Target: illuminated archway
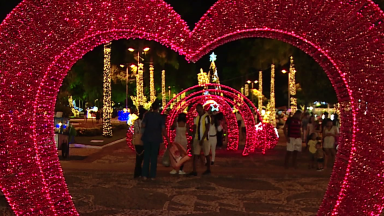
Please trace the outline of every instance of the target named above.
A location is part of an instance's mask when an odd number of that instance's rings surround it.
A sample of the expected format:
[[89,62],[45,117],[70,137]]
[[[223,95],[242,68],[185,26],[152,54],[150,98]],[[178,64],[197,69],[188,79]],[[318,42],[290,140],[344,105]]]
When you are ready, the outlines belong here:
[[[245,103],[246,97],[240,93],[238,91],[227,86],[221,85],[221,90],[213,89],[204,89],[191,93],[176,104],[176,107],[185,101],[195,96],[204,94],[208,92],[213,95],[218,94],[222,94],[232,99],[234,104],[238,110],[243,119],[246,129],[246,140],[243,152],[243,155],[247,155],[252,152],[254,152],[256,146],[261,146],[255,139],[256,132],[254,116],[247,103]],[[196,88],[200,88],[205,87],[198,85],[189,88],[180,93],[179,95],[185,92],[196,89]],[[165,111],[169,107],[178,96],[178,95],[170,101],[164,109]],[[208,84],[204,86],[216,86],[216,84]],[[232,90],[231,92],[225,90],[226,87]],[[236,150],[237,146],[229,148]],[[224,96],[223,99],[228,100]],[[175,117],[171,116],[171,119]]]
[[161,0],[74,1],[66,0],[37,1],[23,0],[0,25],[0,148],[0,164],[0,182],[2,190],[16,215],[78,215],[65,183],[53,139],[53,116],[56,94],[63,79],[70,67],[86,53],[97,46],[113,40],[124,38],[139,38],[158,41],[194,61],[221,44],[246,37],[263,37],[277,39],[294,45],[312,56],[324,69],[333,84],[342,108],[341,114],[342,122],[340,145],[329,186],[318,215],[378,215],[383,210],[384,192],[382,160],[384,121],[376,121],[383,118],[384,99],[382,65],[384,49],[384,14],[371,0],[352,1],[348,0],[331,1],[327,0],[305,1],[290,0],[269,2],[260,0],[219,0],[199,21],[192,32],[187,25],[171,7]]
[[[188,116],[188,121],[189,125],[193,124],[193,116],[191,112],[195,111],[197,104],[206,102],[208,100],[213,100],[217,102],[223,109],[221,110],[226,117],[228,128],[228,141],[229,149],[233,150],[237,149],[239,138],[239,133],[238,126],[236,121],[236,117],[232,111],[230,105],[231,101],[222,97],[214,95],[200,95],[180,102],[180,106],[174,106],[177,108],[172,109],[171,114],[167,117],[166,124],[167,131],[169,136],[173,136],[173,132],[170,130],[170,126],[174,121],[178,114],[182,112],[188,107],[192,104],[195,104],[189,108],[187,118]],[[191,141],[191,137],[189,137],[189,141]]]

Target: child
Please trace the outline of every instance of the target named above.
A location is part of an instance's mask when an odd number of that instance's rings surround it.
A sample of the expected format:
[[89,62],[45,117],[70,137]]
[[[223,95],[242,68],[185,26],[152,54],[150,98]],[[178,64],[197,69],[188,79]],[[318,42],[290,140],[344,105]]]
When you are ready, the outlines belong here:
[[[176,136],[174,142],[182,146],[176,146],[178,147],[182,147],[186,152],[187,148],[188,141],[186,135],[186,134],[188,130],[188,126],[186,122],[187,122],[187,117],[185,113],[180,113],[178,116],[177,120],[173,126],[174,129],[175,127],[176,132]],[[183,165],[181,165],[178,170],[174,168],[170,173],[171,174],[175,174],[179,173],[181,175],[187,174],[183,171]],[[175,150],[177,149],[179,148],[175,148]],[[179,158],[175,158],[175,160],[177,159]]]
[[309,137],[310,138],[307,144],[307,148],[309,149],[309,159],[310,159],[308,167],[309,169],[314,168],[315,156],[315,155],[317,151],[316,146],[318,142],[317,139],[316,133],[312,133]]
[[324,159],[325,155],[320,142],[319,141],[316,145],[316,149],[317,149],[316,153],[317,167],[317,171],[323,171],[324,167]]

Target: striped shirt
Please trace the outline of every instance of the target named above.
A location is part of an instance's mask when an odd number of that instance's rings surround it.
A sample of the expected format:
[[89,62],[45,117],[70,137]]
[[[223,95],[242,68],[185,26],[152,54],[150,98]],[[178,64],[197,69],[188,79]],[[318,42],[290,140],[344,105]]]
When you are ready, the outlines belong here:
[[288,128],[288,137],[293,138],[301,138],[301,123],[300,119],[294,118],[289,118],[286,123]]

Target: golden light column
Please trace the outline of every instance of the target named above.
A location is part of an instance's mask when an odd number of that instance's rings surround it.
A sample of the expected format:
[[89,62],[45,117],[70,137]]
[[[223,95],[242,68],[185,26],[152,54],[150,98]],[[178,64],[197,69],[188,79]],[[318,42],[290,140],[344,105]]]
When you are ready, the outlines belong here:
[[259,91],[260,95],[258,97],[258,106],[259,112],[261,115],[262,111],[263,100],[262,85],[263,84],[262,77],[262,71],[259,71]]
[[208,83],[209,83],[209,76],[202,70],[204,69],[200,69],[200,73],[198,75],[198,84],[200,85],[204,85]]
[[112,114],[111,99],[111,63],[110,65],[111,57],[111,43],[108,43],[104,45],[104,63],[103,84],[103,136],[111,137],[112,135],[111,114]]
[[166,89],[165,80],[165,70],[162,70],[162,107],[164,108],[166,105],[166,91],[165,87]]
[[297,108],[296,88],[296,84],[295,77],[296,72],[294,64],[293,56],[291,56],[290,59],[290,67],[288,77],[289,75],[289,96],[291,112],[293,113],[296,112]]
[[150,65],[150,102],[153,103],[156,99],[155,87],[154,82],[154,66],[152,65]]
[[271,83],[270,102],[270,122],[272,125],[276,127],[276,119],[275,102],[275,66],[273,63],[271,66]]
[[137,88],[137,95],[138,105],[141,106],[142,106],[144,101],[143,84],[143,66],[145,66],[141,63],[139,63],[138,66],[138,76],[136,80]]
[[244,93],[244,94],[247,98],[249,95],[249,84],[245,84]]

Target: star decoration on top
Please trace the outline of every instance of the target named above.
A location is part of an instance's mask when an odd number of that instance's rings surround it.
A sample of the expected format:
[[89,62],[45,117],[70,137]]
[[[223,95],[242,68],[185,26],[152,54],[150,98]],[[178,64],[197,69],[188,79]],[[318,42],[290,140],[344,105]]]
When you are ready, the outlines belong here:
[[214,54],[214,51],[210,56],[210,62],[215,62],[217,58],[216,57],[218,56]]

